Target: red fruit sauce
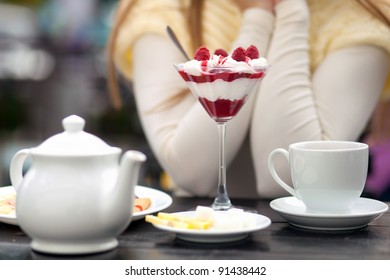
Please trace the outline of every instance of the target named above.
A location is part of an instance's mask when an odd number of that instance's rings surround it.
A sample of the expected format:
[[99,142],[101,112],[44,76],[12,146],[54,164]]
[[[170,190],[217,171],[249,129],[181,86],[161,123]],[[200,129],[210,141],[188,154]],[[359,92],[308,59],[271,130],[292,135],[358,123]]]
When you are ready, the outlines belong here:
[[[244,104],[248,96],[245,96],[241,99],[232,100],[226,99],[218,99],[214,101],[211,101],[203,97],[199,97],[199,101],[205,109],[210,116],[217,122],[225,122],[233,118],[240,110]],[[213,82],[218,79],[220,79],[226,82],[232,82],[237,79],[243,78],[248,79],[258,79],[262,78],[265,74],[265,70],[254,73],[232,72],[227,72],[225,68],[222,72],[216,72],[219,70],[215,68],[215,72],[212,70],[200,76],[191,75],[182,70],[179,71],[179,73],[183,79],[187,82],[204,83],[209,83]],[[204,71],[207,69],[207,60],[206,63]]]
[[199,97],[199,101],[205,109],[210,116],[217,122],[225,122],[229,120],[235,116],[240,110],[244,104],[247,98],[246,99],[246,95],[244,98],[235,100],[223,99],[218,99],[214,101],[211,101],[203,97]]
[[184,80],[188,82],[190,81],[198,83],[203,83],[212,82],[218,79],[219,79],[223,80],[227,82],[231,82],[237,79],[242,78],[253,79],[257,79],[261,78],[265,75],[265,71],[262,71],[254,73],[250,73],[230,72],[216,72],[214,73],[212,72],[199,76],[190,75],[182,70],[180,70],[179,73]]

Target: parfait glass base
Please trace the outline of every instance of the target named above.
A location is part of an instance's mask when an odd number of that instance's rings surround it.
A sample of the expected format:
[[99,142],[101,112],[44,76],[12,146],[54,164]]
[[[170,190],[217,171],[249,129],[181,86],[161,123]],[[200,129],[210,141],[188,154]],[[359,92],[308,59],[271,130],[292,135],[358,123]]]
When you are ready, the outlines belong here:
[[217,196],[211,206],[215,211],[226,211],[230,209],[239,209],[244,211],[245,212],[254,213],[258,213],[258,211],[256,209],[249,207],[237,205],[232,204],[229,198],[225,198],[225,199],[221,201]]
[[217,198],[211,206],[214,210],[219,211],[224,211],[229,209],[234,208],[232,204],[231,205],[230,201],[227,203],[222,203],[215,201],[217,200]]

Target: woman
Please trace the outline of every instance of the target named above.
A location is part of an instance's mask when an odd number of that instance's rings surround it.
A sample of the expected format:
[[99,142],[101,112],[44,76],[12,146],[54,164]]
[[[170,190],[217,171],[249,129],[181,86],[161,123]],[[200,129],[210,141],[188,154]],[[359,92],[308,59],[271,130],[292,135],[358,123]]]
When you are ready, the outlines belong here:
[[[149,143],[157,158],[179,189],[193,195],[215,195],[217,182],[217,133],[215,125],[191,94],[172,65],[184,61],[182,56],[165,34],[165,29],[168,24],[174,29],[188,53],[192,54],[201,44],[206,46],[212,51],[219,48],[231,51],[238,46],[246,47],[253,43],[260,51],[260,55],[266,57],[272,66],[263,81],[257,93],[251,97],[236,118],[228,123],[227,136],[228,189],[231,197],[261,196],[268,198],[286,195],[282,189],[276,186],[268,171],[267,160],[269,153],[277,147],[287,147],[291,143],[304,140],[357,140],[365,128],[383,90],[389,71],[390,31],[386,16],[380,9],[372,10],[370,3],[361,4],[354,0],[245,0],[240,1],[212,0],[198,1],[160,0],[122,1],[110,41],[109,49],[116,67],[125,78],[132,81],[139,116]],[[113,102],[116,107],[121,106],[113,85]],[[287,177],[288,169],[287,164],[277,169],[283,168]]]

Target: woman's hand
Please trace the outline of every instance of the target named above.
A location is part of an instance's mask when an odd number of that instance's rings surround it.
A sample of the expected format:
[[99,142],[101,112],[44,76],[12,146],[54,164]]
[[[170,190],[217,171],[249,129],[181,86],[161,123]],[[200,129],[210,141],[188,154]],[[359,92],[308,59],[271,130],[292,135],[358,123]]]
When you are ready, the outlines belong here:
[[285,0],[273,0],[273,2],[274,6],[275,6],[284,1]]
[[[272,13],[274,8],[274,1],[277,1],[275,0],[234,0],[234,1],[241,11],[245,11],[246,9],[253,8],[261,8],[266,10]],[[280,1],[282,0],[277,0]]]

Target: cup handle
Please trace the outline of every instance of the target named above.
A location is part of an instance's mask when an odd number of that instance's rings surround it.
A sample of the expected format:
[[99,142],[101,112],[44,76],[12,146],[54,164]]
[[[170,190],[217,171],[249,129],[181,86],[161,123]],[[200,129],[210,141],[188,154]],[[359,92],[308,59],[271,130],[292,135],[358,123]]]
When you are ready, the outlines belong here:
[[23,179],[23,166],[25,161],[30,154],[30,149],[24,149],[19,151],[13,156],[13,157],[11,161],[10,168],[10,179],[12,184],[16,191],[18,191],[18,189]]
[[298,194],[295,189],[290,186],[287,184],[280,178],[275,169],[274,162],[274,158],[279,154],[283,155],[287,160],[288,162],[289,160],[289,153],[287,150],[280,148],[273,150],[270,154],[268,158],[268,164],[269,170],[272,176],[277,183],[288,192],[295,197],[299,199],[300,199]]

